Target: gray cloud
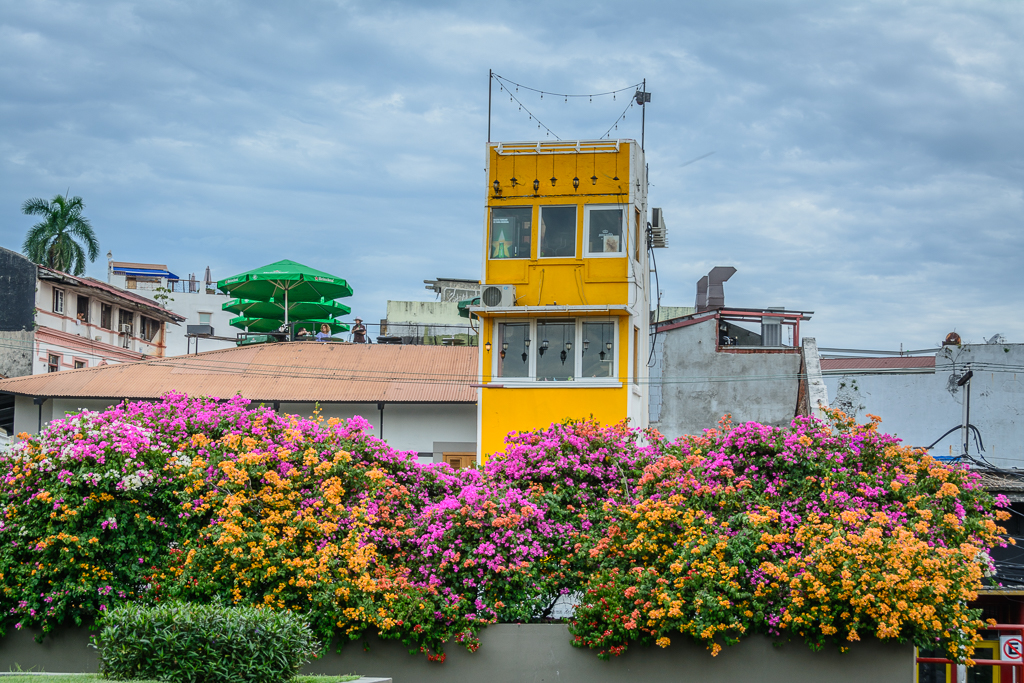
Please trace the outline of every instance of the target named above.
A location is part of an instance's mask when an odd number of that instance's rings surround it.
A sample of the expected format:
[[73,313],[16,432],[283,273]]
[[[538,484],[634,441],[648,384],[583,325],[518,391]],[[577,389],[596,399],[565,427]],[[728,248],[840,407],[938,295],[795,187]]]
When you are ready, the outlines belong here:
[[[102,242],[121,259],[161,261],[184,273],[211,267],[219,277],[287,257],[342,275],[356,287],[353,307],[369,319],[382,316],[386,299],[420,297],[424,277],[480,275],[487,68],[527,84],[556,91],[595,92],[647,79],[654,96],[646,121],[652,204],[666,208],[672,248],[658,252],[663,304],[690,304],[695,280],[713,265],[734,264],[740,271],[726,287],[733,305],[783,305],[817,312],[806,330],[826,346],[929,347],[953,328],[975,342],[998,331],[1024,342],[1022,253],[1022,84],[1024,12],[1017,3],[714,3],[578,4],[309,2],[291,6],[254,2],[81,3],[49,1],[5,4],[0,24],[0,244],[17,249],[30,221],[18,212],[23,199],[65,191],[83,196]],[[523,102],[562,137],[597,137],[609,127],[629,100],[561,101],[520,93]],[[493,124],[497,139],[533,139],[539,130],[504,94],[496,91]],[[634,107],[613,134],[639,138],[639,113]],[[712,150],[715,154],[688,167],[682,164]]]

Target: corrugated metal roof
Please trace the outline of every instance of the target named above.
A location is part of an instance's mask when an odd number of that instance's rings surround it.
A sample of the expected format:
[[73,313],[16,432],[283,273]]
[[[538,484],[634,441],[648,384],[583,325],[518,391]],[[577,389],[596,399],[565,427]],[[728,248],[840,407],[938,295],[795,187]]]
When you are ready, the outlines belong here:
[[836,370],[886,370],[924,368],[935,368],[935,356],[870,357],[828,358],[821,359],[821,371]]
[[477,347],[292,342],[255,345],[174,357],[1,380],[0,392],[46,397],[155,399],[170,391],[194,395],[226,397],[238,394],[257,401],[365,403],[369,402],[442,403],[476,403],[476,391],[471,385],[477,381]]

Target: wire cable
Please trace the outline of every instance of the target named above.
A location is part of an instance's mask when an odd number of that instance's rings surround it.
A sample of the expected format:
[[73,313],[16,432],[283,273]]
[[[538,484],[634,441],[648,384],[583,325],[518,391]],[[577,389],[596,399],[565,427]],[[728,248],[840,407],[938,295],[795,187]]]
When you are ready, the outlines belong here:
[[615,90],[597,93],[579,94],[570,94],[539,90],[513,81],[493,72],[492,77],[496,79],[501,83],[513,86],[544,95],[551,95],[564,98],[590,98],[610,95],[614,96],[619,93],[630,90],[634,90],[642,86],[642,82],[638,83]]
[[500,83],[499,84],[499,88],[510,95],[510,99],[518,103],[522,109],[526,110],[532,120],[536,120],[538,124],[538,127],[542,127],[557,140],[561,141],[561,138],[556,134],[534,114],[507,88]]
[[613,128],[617,128],[619,121],[623,120],[625,116],[629,109],[633,106],[634,102],[631,100],[630,102],[620,115],[604,134],[598,139],[602,139],[609,136]]

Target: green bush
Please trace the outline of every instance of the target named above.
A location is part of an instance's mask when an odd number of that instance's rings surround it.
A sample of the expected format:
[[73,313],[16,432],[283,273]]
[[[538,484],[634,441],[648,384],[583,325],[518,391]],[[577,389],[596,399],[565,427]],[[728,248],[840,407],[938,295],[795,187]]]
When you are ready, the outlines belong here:
[[117,680],[153,679],[175,683],[198,683],[232,681],[244,681],[254,683],[275,683],[292,678],[319,650],[319,645],[304,620],[291,612],[249,607],[170,603],[152,607],[127,604],[110,610],[101,620],[99,642],[101,674]]

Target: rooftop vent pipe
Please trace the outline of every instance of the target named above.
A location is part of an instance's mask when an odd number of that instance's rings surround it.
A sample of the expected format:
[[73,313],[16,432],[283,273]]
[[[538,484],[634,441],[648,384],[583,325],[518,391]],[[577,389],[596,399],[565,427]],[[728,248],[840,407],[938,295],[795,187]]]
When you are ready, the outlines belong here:
[[726,267],[719,266],[712,269],[707,276],[702,277],[697,283],[697,293],[695,306],[698,313],[710,310],[723,308],[725,303],[724,290],[724,283],[730,279],[736,272],[736,268],[730,266]]

